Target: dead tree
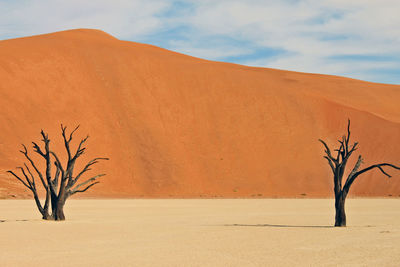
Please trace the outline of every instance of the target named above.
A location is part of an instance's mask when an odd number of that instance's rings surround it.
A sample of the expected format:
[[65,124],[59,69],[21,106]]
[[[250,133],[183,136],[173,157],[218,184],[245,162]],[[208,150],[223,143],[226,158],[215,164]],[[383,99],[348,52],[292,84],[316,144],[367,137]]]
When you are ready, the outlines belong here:
[[350,146],[350,120],[348,120],[347,135],[343,136],[341,140],[337,140],[340,144],[339,148],[334,150],[337,154],[334,156],[326,143],[320,139],[319,140],[324,146],[326,155],[324,157],[328,162],[332,171],[334,180],[335,208],[336,213],[335,218],[335,226],[343,227],[346,226],[345,201],[351,186],[360,175],[376,168],[380,170],[385,175],[390,178],[391,176],[381,167],[389,167],[400,170],[400,168],[392,164],[386,163],[375,164],[360,170],[363,160],[362,156],[359,154],[356,164],[348,175],[346,180],[343,185],[343,178],[349,158],[357,148],[358,143],[356,142]]
[[[67,159],[65,165],[61,163],[60,159],[55,152],[50,149],[50,140],[47,134],[42,130],[41,132],[43,147],[42,149],[37,143],[32,142],[34,151],[45,161],[44,170],[40,170],[30,156],[25,144],[20,152],[24,155],[29,164],[24,163],[24,167],[18,167],[21,173],[19,176],[11,170],[7,171],[17,179],[32,192],[34,199],[43,219],[48,220],[65,220],[64,211],[64,206],[67,199],[74,194],[84,192],[99,182],[96,180],[106,174],[99,174],[87,179],[82,179],[85,173],[89,171],[93,165],[97,163],[101,160],[108,160],[108,158],[95,158],[89,161],[79,172],[75,173],[75,164],[79,157],[84,154],[86,149],[85,144],[89,137],[88,136],[81,140],[76,149],[73,152],[70,144],[74,134],[79,127],[78,126],[71,132],[67,135],[65,126],[61,125],[61,131],[66,152],[67,152]],[[45,198],[43,206],[39,198],[36,181],[38,177],[45,192]],[[52,164],[55,168],[55,172],[52,171]],[[29,166],[34,170],[32,172]]]

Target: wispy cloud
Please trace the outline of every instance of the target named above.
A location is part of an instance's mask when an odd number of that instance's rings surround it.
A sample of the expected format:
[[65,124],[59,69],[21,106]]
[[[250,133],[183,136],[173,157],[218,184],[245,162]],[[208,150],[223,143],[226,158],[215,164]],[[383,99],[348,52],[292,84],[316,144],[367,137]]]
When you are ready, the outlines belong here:
[[[245,40],[257,47],[282,50],[287,51],[274,57],[269,56],[265,57],[254,50],[255,54],[261,57],[249,59],[242,58],[239,63],[301,71],[343,75],[368,80],[399,83],[400,79],[396,76],[379,78],[380,75],[371,75],[376,69],[399,69],[400,65],[398,58],[400,54],[400,26],[400,1],[343,1],[339,0],[321,1],[312,0],[286,1],[263,1],[217,1],[217,3],[202,2],[196,5],[196,12],[187,19],[197,33],[205,36],[209,35],[226,36],[238,40]],[[341,56],[339,60],[334,56]],[[370,57],[367,61],[364,57]]]
[[367,80],[400,84],[399,70],[400,44],[400,1],[394,0],[350,0],[286,0],[276,1],[254,0],[188,0],[184,1],[166,0],[121,0],[111,1],[101,0],[84,2],[76,0],[64,1],[58,0],[24,1],[1,1],[0,6],[0,39],[50,32],[71,28],[85,27],[102,29],[121,39],[151,43],[180,52],[207,59],[227,61],[243,64],[292,70],[340,75]]
[[162,28],[162,21],[157,15],[165,10],[170,5],[166,2],[161,0],[151,0],[153,1],[139,0],[132,1],[126,0],[115,0],[111,1],[105,0],[84,1],[76,0],[70,0],[66,1],[62,0],[31,0],[11,1],[2,1],[0,4],[0,37],[5,38],[9,37],[39,34],[74,28],[95,28],[104,30],[120,38],[142,37],[159,29]]

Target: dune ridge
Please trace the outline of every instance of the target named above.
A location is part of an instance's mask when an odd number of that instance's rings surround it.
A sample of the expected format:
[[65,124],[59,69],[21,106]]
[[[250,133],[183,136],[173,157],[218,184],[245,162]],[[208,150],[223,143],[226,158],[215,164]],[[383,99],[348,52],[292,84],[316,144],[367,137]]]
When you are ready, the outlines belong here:
[[[336,76],[303,73],[209,61],[173,52],[150,45],[119,40],[99,30],[78,29],[48,34],[0,41],[0,122],[2,126],[0,133],[0,198],[28,197],[30,193],[4,172],[22,164],[23,157],[18,152],[21,143],[28,144],[39,139],[40,128],[48,132],[55,150],[62,150],[60,122],[72,128],[80,123],[81,127],[74,140],[90,135],[86,160],[98,155],[110,157],[110,161],[98,165],[93,172],[104,172],[108,175],[86,196],[95,197],[325,197],[332,195],[331,171],[323,158],[323,150],[317,139],[322,138],[332,146],[346,129],[347,119],[352,119],[352,140],[360,143],[359,153],[363,155],[366,165],[378,162],[400,163],[400,146],[396,145],[400,139],[400,86],[374,83]],[[400,196],[400,173],[390,170],[394,178],[388,179],[376,171],[368,173],[359,179],[350,192],[352,196]]]

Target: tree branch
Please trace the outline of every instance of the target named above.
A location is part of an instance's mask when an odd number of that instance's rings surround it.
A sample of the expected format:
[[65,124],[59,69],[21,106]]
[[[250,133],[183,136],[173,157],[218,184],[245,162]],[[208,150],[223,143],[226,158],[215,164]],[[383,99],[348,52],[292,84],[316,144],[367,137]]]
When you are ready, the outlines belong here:
[[[24,165],[31,177],[34,185],[35,185],[35,179],[28,166],[24,163]],[[41,180],[43,185],[46,190],[47,190],[47,186],[44,182],[44,180]]]
[[109,160],[109,158],[105,158],[97,157],[99,158],[95,158],[91,160],[90,160],[80,173],[78,173],[78,174],[75,178],[74,180],[73,178],[73,183],[74,185],[84,173],[90,170],[91,170],[90,167],[91,166],[99,162],[99,160]]
[[326,153],[328,158],[334,162],[336,164],[338,163],[336,159],[332,156],[331,151],[326,143],[321,139],[318,140],[324,145],[325,149],[325,153]]
[[381,167],[387,166],[395,169],[400,170],[400,167],[396,166],[392,164],[386,163],[383,163],[379,164],[375,164],[368,167],[362,170],[357,172],[355,175],[357,175],[357,176],[368,171],[374,169],[372,168],[377,168],[381,170],[381,172],[390,178],[391,176],[384,171],[383,170]]
[[387,173],[384,171],[382,167],[386,167],[384,166],[390,167],[395,169],[400,170],[400,167],[396,166],[392,164],[386,163],[383,163],[379,164],[375,164],[361,170],[355,173],[354,173],[352,177],[346,181],[345,187],[347,191],[351,188],[350,187],[355,180],[358,176],[375,168],[377,168],[385,175],[390,178],[391,176]]
[[30,185],[26,184],[21,178],[12,171],[10,170],[9,170],[6,172],[11,174],[17,179],[26,187],[32,191],[33,189]]
[[64,176],[65,172],[59,159],[57,155],[52,151],[49,152],[54,156],[54,157],[56,160],[57,168],[59,168],[61,172],[62,176],[62,179],[64,179]]
[[358,143],[359,142],[355,142],[352,147],[348,152],[346,156],[346,160],[350,157],[352,153],[358,149],[357,147]]
[[[40,147],[36,142],[32,142],[34,150],[34,151],[43,157],[46,158],[46,154],[44,153],[43,152]],[[41,130],[41,134],[43,138],[42,140],[45,144],[46,147],[48,147],[48,144],[50,140],[48,139],[48,135],[45,134],[43,130]],[[25,150],[26,152],[26,147]]]
[[34,151],[43,157],[45,157],[45,155],[42,151],[38,144],[34,142],[32,142],[34,150]]
[[89,185],[85,188],[81,190],[77,190],[69,193],[72,195],[76,193],[79,193],[87,191],[87,190],[96,184],[101,183],[97,181]]
[[51,181],[53,186],[54,191],[55,193],[58,189],[58,184],[60,172],[60,167],[59,169],[58,164],[59,163],[55,162],[54,163],[56,167],[56,172],[53,180]]
[[[20,150],[21,153],[24,154],[24,155],[28,160],[32,166],[35,170],[39,177],[42,183],[42,184],[46,184],[45,182],[42,174],[38,169],[31,158],[29,157],[28,152],[26,146],[22,144],[22,145],[24,149],[25,150]],[[47,189],[47,186],[46,187]]]
[[337,165],[339,165],[340,156],[342,155],[342,162],[343,160],[343,152],[344,154],[343,150],[344,150],[343,146],[343,142],[342,142],[338,140],[341,144],[340,148],[335,150],[336,151],[338,152],[336,159]]
[[81,125],[77,125],[75,129],[70,133],[69,141],[71,141],[73,136],[74,132],[77,131],[80,126]]
[[98,178],[103,177],[101,176],[105,176],[105,174],[100,174],[98,175],[97,175],[79,184],[72,189],[71,190],[72,194],[75,191],[79,188],[89,183],[94,181]]
[[66,150],[67,150],[68,158],[69,161],[71,158],[71,154],[69,146],[69,143],[71,139],[67,140],[66,136],[66,132],[65,132],[67,127],[64,127],[61,123],[61,126],[62,134]]
[[76,160],[77,158],[83,154],[86,149],[86,147],[83,147],[82,149],[82,145],[86,142],[89,137],[88,135],[87,137],[81,140],[79,144],[76,152],[73,158],[72,159],[72,160]]
[[363,159],[361,155],[359,155],[358,159],[353,169],[349,175],[348,174],[348,179],[352,177],[359,169],[362,163],[363,163]]
[[68,157],[68,161],[70,161],[72,157],[71,154],[70,147],[69,145],[73,137],[74,132],[77,131],[80,126],[79,124],[70,134],[68,139],[66,136],[66,131],[67,127],[66,126],[64,127],[61,123],[61,129],[64,142],[65,147],[67,151]]
[[20,169],[25,178],[27,182],[32,188],[32,189],[36,190],[35,180],[34,179],[32,180],[29,179],[25,172],[24,168],[22,167],[18,167],[16,168]]
[[332,170],[333,174],[335,174],[335,165],[334,167],[333,162],[328,156],[324,156],[324,158],[326,158]]

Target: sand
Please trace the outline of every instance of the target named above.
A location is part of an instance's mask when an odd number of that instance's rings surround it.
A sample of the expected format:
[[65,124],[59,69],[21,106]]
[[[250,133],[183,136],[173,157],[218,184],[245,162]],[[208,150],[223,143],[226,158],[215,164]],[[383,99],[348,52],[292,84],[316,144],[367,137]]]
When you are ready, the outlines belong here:
[[[89,133],[87,156],[80,164],[96,156],[110,157],[110,161],[98,165],[94,171],[108,175],[87,194],[99,197],[160,197],[164,198],[203,197],[298,197],[305,195],[313,197],[331,197],[332,185],[331,172],[318,139],[323,138],[332,147],[346,130],[348,117],[352,120],[352,141],[359,141],[359,150],[354,155],[362,154],[366,165],[381,162],[400,164],[400,146],[396,145],[400,139],[400,86],[372,83],[341,77],[293,72],[266,68],[255,68],[232,64],[203,60],[149,45],[119,40],[99,30],[80,29],[30,37],[0,41],[0,198],[30,196],[6,171],[22,165],[23,157],[18,151],[22,142],[29,147],[31,141],[40,141],[40,128],[49,132],[52,147],[62,158],[65,154],[60,134],[60,123],[72,128],[81,125],[74,144]],[[390,171],[394,178],[388,179],[377,170],[362,176],[349,193],[355,196],[400,196],[400,172]]]
[[0,266],[50,266],[54,264],[58,266],[339,266],[398,266],[400,259],[400,199],[347,199],[348,228],[333,228],[333,199],[263,199],[251,200],[245,199],[177,200],[71,200],[67,203],[66,210],[67,222],[49,222],[40,220],[32,200],[0,200],[1,221],[0,226]]

